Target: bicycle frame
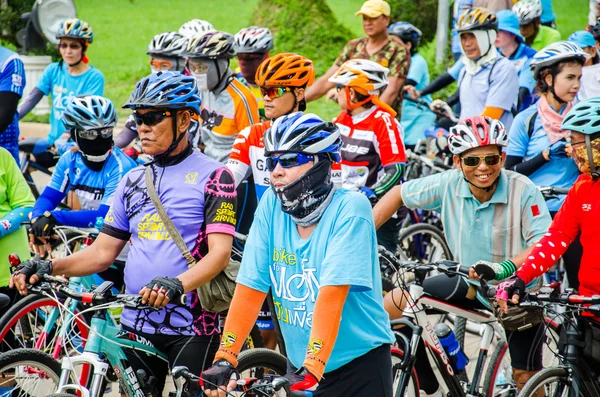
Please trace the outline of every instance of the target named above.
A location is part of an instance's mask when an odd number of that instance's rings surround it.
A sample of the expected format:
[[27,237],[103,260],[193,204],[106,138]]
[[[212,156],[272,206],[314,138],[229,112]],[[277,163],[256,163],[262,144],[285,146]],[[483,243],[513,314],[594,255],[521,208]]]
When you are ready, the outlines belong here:
[[[109,323],[106,316],[106,310],[102,310],[95,313],[90,324],[89,336],[83,353],[75,357],[64,357],[62,361],[61,376],[59,382],[57,393],[66,393],[69,389],[79,392],[82,397],[100,397],[101,388],[103,379],[107,373],[109,367],[113,368],[126,395],[130,397],[146,397],[135,372],[129,363],[123,351],[123,347],[139,350],[144,354],[158,357],[164,361],[168,361],[167,357],[153,346],[150,342],[139,336],[135,340],[119,338],[121,329]],[[69,383],[76,365],[89,364],[93,370],[89,389],[77,384]],[[101,359],[100,355],[106,358]]]
[[[414,283],[409,286],[411,301],[402,314],[407,318],[405,324],[409,321],[413,323],[413,334],[410,345],[411,351],[411,357],[415,357],[419,341],[422,338],[426,346],[431,353],[435,364],[450,394],[454,397],[461,397],[478,396],[477,391],[491,342],[495,334],[500,335],[504,338],[504,331],[492,313],[483,312],[461,308],[424,294],[423,287]],[[482,324],[483,328],[479,353],[473,378],[469,390],[465,392],[453,367],[450,360],[438,338],[426,312],[426,307],[430,307],[447,313],[451,313]],[[410,377],[403,374],[395,396],[403,396]],[[410,371],[405,369],[406,373],[410,375]]]

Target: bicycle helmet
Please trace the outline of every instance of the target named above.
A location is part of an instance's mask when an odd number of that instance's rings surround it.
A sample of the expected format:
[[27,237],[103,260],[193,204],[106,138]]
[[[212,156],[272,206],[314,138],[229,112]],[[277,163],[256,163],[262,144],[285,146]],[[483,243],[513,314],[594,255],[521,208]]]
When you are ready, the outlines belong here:
[[115,128],[117,121],[117,116],[115,108],[109,99],[98,95],[78,95],[73,98],[63,113],[62,120],[66,128],[70,130],[85,130],[109,128]]
[[147,54],[152,56],[155,55],[171,57],[181,57],[187,48],[188,40],[187,38],[176,32],[166,32],[155,35],[148,46]]
[[260,86],[278,86],[301,87],[309,86],[313,83],[315,76],[315,69],[311,60],[298,54],[288,53],[283,53],[271,57],[262,62],[257,69],[255,77],[256,84]]
[[191,38],[198,35],[202,35],[209,32],[216,30],[211,23],[204,20],[198,19],[193,19],[183,24],[179,29],[178,33],[184,37]]
[[565,130],[575,131],[587,135],[592,135],[600,133],[600,97],[595,97],[577,103],[569,112],[562,121],[561,128]]
[[508,134],[503,124],[498,120],[493,119],[487,116],[474,116],[460,121],[458,124],[450,129],[450,134],[448,138],[450,151],[455,155],[459,155],[471,149],[482,146],[495,145],[505,148],[508,144]]
[[422,32],[412,24],[407,22],[396,22],[388,27],[388,33],[396,36],[400,38],[403,42],[410,42],[412,46],[411,53],[413,53],[420,44],[420,41],[422,36]]
[[271,127],[264,133],[264,139],[265,157],[277,152],[296,152],[308,154],[317,154],[330,155],[332,160],[337,162],[340,161],[340,155],[341,141],[339,129],[334,123],[324,121],[316,115],[311,113],[296,112],[276,118]]
[[196,114],[200,114],[200,107],[201,101],[197,87],[196,80],[192,77],[183,75],[178,72],[166,71],[162,71],[143,78],[137,83],[128,100],[122,108],[136,109],[153,107],[167,109],[192,109]]
[[542,13],[542,5],[540,0],[521,0],[514,4],[512,10],[518,18],[521,25],[525,25],[528,24],[536,19],[541,17]]
[[93,42],[93,31],[91,27],[87,23],[76,18],[65,20],[60,26],[56,35],[56,39],[67,38],[79,39],[89,44]]
[[591,32],[593,36],[596,41],[600,41],[600,20],[599,18],[596,22],[596,24],[590,28],[590,32]]
[[236,53],[265,53],[274,48],[273,36],[271,32],[268,28],[262,28],[253,26],[240,30],[234,37],[234,43],[233,47]]
[[534,55],[531,61],[530,66],[534,79],[538,79],[541,70],[547,67],[551,67],[565,61],[572,59],[581,61],[581,64],[585,63],[588,56],[577,44],[565,41],[558,41],[545,47]]
[[198,35],[190,38],[186,52],[186,55],[191,58],[224,59],[230,59],[234,57],[236,53],[233,47],[233,36],[228,33],[217,31],[209,32],[203,35]]
[[498,30],[498,22],[495,14],[484,8],[476,7],[478,8],[472,8],[463,12],[459,17],[458,22],[457,32],[467,32],[477,30]]

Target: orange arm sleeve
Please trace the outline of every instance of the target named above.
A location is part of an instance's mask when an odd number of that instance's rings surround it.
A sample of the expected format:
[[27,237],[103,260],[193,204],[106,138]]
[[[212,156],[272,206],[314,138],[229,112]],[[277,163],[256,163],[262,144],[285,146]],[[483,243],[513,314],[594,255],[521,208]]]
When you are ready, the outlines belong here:
[[215,356],[215,361],[219,359],[225,359],[233,365],[237,367],[237,357],[257,318],[261,307],[267,294],[253,289],[243,285],[238,284],[235,291],[227,317],[221,341],[221,345]]
[[493,119],[499,120],[503,114],[505,110],[500,108],[492,107],[487,106],[489,107],[485,107],[484,111],[482,112],[481,116],[488,116]]
[[312,326],[307,352],[304,363],[304,367],[319,380],[322,378],[326,364],[332,352],[338,333],[341,321],[342,311],[350,288],[349,284],[340,286],[325,286],[320,289],[315,303]]

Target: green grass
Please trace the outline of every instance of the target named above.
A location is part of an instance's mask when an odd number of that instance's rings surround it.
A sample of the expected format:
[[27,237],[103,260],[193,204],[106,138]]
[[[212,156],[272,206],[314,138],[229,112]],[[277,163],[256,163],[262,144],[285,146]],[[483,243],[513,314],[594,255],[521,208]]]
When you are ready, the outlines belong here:
[[[210,21],[217,29],[227,31],[233,34],[242,28],[250,25],[253,11],[259,0],[171,0],[167,1],[161,0],[76,0],[79,17],[92,25],[95,31],[95,41],[90,47],[88,55],[92,64],[104,73],[106,85],[104,94],[111,99],[118,108],[128,99],[129,94],[137,81],[149,73],[149,58],[145,53],[148,43],[155,34],[165,31],[176,30],[186,21],[193,18],[201,18]],[[558,16],[557,23],[564,40],[574,31],[585,28],[587,21],[588,0],[553,0],[554,10]],[[351,30],[357,37],[362,35],[361,18],[354,15],[364,0],[328,0],[329,5],[339,21]],[[335,117],[339,112],[337,104],[320,100],[309,104],[308,110],[328,119]],[[423,48],[421,52],[430,62],[430,71],[434,73],[433,59],[435,51],[434,44]],[[120,116],[125,116],[127,112],[119,109]],[[434,72],[440,72],[445,68],[439,68]],[[236,66],[234,60],[231,67]]]

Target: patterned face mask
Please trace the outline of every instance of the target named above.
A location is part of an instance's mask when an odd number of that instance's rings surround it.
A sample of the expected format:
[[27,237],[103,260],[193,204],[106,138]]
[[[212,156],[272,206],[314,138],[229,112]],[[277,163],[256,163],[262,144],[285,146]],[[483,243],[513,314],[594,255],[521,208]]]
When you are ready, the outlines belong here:
[[[587,144],[581,144],[575,148],[573,153],[573,157],[578,167],[581,172],[587,174],[591,174],[591,169],[589,163],[587,148]],[[600,138],[596,138],[590,142],[593,159],[596,170],[600,170]]]

